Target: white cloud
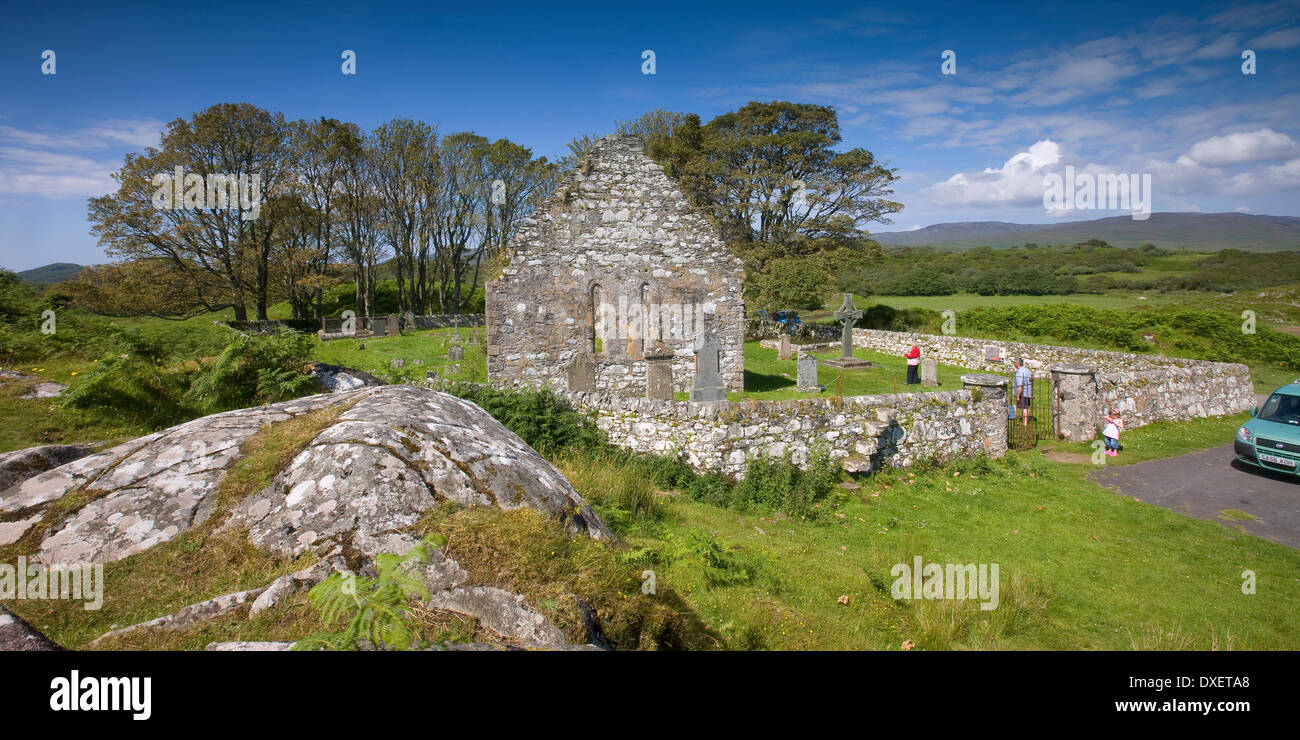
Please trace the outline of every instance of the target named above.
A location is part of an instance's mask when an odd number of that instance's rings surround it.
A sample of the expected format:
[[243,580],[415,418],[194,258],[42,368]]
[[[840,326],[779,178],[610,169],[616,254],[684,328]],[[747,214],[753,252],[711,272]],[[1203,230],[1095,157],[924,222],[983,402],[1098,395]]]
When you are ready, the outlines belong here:
[[[25,130],[11,126],[0,126],[0,193],[60,198],[99,196],[113,191],[118,186],[111,176],[121,165],[120,153],[159,145],[163,123],[152,119],[112,119],[79,130],[58,132]],[[99,150],[96,156],[68,153]]]
[[1189,157],[1199,163],[1211,166],[1220,166],[1281,159],[1300,150],[1295,141],[1288,136],[1268,128],[1252,132],[1237,132],[1221,136],[1216,136],[1196,142],[1189,151]]
[[1249,48],[1256,49],[1289,49],[1300,45],[1300,27],[1274,30],[1250,42]]
[[1026,205],[1043,202],[1043,169],[1061,161],[1060,145],[1048,138],[1037,142],[1029,148],[1012,156],[999,169],[987,168],[981,173],[958,173],[925,189],[938,205],[948,206]]

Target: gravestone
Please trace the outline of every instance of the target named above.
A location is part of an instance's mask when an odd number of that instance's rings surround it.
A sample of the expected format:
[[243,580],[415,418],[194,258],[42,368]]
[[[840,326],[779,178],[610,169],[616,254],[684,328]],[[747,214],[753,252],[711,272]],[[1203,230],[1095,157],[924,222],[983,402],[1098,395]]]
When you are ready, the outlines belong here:
[[405,367],[406,363],[404,359],[400,358],[392,360],[391,365],[392,369],[399,369]]
[[417,358],[412,361],[413,366],[414,365],[419,366],[424,364],[423,360]]
[[825,365],[843,369],[872,367],[873,363],[852,356],[852,327],[863,316],[863,312],[854,306],[851,293],[844,293],[843,298],[843,305],[834,313],[834,317],[841,325],[841,356],[826,361]]
[[451,346],[448,350],[448,359],[458,361],[464,359],[464,348],[460,345],[456,344]]
[[412,330],[416,328],[415,322],[416,320],[413,311],[408,309],[404,314],[404,328]]
[[819,392],[820,388],[818,383],[817,372],[818,362],[815,356],[810,354],[800,353],[797,362],[797,379],[796,390],[806,392]]
[[781,361],[787,361],[791,359],[791,342],[788,334],[782,334],[779,341],[778,359]]
[[1001,362],[1001,348],[996,346],[985,346],[984,351],[984,360],[987,362]]
[[588,354],[577,354],[567,369],[568,381],[568,390],[573,391],[581,391],[594,392],[596,388],[595,367],[593,359]]
[[661,345],[646,355],[646,398],[652,398],[658,401],[672,401],[672,353]]
[[721,347],[716,336],[709,330],[698,336],[695,342],[696,366],[693,386],[690,397],[692,401],[700,402],[726,401],[725,383],[721,373]]
[[396,336],[400,335],[400,329],[398,315],[394,313],[389,313],[385,322],[385,332],[387,336]]
[[921,361],[921,381],[923,386],[938,386],[937,375],[937,370],[938,364],[937,359],[931,358],[923,358]]

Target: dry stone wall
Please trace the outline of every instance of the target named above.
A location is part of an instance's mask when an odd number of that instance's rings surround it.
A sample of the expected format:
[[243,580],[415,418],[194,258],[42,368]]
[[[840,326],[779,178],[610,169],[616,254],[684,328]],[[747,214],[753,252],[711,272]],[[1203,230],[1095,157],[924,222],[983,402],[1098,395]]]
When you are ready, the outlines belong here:
[[948,460],[980,456],[1001,457],[1006,451],[1005,400],[993,397],[977,400],[969,390],[943,392],[769,401],[698,403],[631,398],[613,393],[568,392],[567,397],[576,408],[589,412],[614,444],[638,452],[657,454],[679,453],[697,470],[715,470],[743,477],[748,460],[760,456],[790,456],[794,463],[804,465],[815,445],[823,445],[845,469],[860,473],[887,467],[908,467],[922,459]]
[[[1124,416],[1127,429],[1157,421],[1174,421],[1239,413],[1254,404],[1253,386],[1247,365],[1027,343],[878,330],[854,329],[854,345],[887,354],[901,355],[914,345],[921,347],[923,355],[945,363],[989,372],[1010,373],[1012,357],[1022,357],[1035,377],[1050,378],[1053,367],[1093,367],[1093,373],[1081,381],[1094,385],[1085,396],[1088,402],[1068,411],[1072,418],[1063,422],[1070,428],[1099,424],[1104,408],[1119,408]],[[1001,361],[986,360],[988,347],[999,349]]]
[[694,339],[706,327],[719,338],[721,370],[729,390],[743,391],[744,308],[742,298],[742,265],[702,215],[695,211],[661,167],[643,154],[638,140],[611,135],[598,141],[587,162],[556,188],[511,242],[512,260],[488,286],[486,307],[488,372],[494,386],[544,386],[570,391],[568,369],[579,354],[589,354],[597,369],[595,390],[635,395],[646,393],[645,353],[661,347],[673,356],[672,371],[675,391],[689,390],[694,369]]

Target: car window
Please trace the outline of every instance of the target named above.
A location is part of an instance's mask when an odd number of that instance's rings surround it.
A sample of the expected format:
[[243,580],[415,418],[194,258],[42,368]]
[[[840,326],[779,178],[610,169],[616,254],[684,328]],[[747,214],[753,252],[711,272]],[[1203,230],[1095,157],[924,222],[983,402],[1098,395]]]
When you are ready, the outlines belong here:
[[1300,426],[1300,396],[1274,393],[1266,401],[1258,414],[1258,418],[1268,421],[1290,424]]

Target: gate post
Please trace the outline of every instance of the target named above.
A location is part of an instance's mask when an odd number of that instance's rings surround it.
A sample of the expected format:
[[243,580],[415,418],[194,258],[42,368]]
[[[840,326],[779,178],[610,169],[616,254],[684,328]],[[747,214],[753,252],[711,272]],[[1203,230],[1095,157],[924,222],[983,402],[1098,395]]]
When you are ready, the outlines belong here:
[[1087,442],[1096,438],[1097,424],[1100,414],[1096,377],[1096,367],[1080,364],[1064,364],[1050,367],[1054,391],[1053,396],[1053,416],[1056,420],[1057,433],[1064,439],[1071,442]]
[[1008,447],[1008,433],[1006,416],[1007,400],[1007,378],[991,374],[976,373],[960,375],[964,390],[979,391],[982,398],[978,403],[988,415],[984,417],[984,444],[986,454],[991,458],[999,458],[1006,454]]

